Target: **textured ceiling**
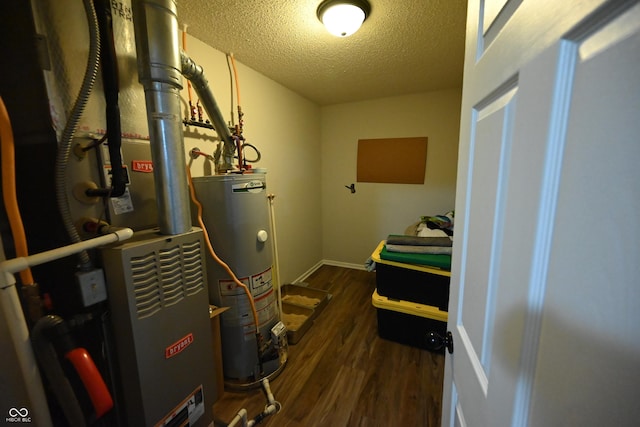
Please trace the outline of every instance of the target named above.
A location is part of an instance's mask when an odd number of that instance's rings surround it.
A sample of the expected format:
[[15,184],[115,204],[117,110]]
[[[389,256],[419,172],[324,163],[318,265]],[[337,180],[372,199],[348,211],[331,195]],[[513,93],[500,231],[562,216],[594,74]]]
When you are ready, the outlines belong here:
[[233,52],[235,59],[319,105],[325,105],[458,87],[462,87],[462,77],[466,7],[466,0],[369,0],[372,8],[370,15],[356,34],[346,38],[339,38],[329,34],[315,16],[319,0],[178,0],[178,19],[181,27],[186,24],[188,33],[224,53]]

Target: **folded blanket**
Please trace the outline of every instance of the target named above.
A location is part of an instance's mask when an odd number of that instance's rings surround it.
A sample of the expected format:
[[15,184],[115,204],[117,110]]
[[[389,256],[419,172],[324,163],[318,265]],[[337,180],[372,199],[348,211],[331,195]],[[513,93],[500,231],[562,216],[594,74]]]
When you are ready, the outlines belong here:
[[417,230],[417,236],[426,237],[447,237],[450,235],[448,234],[444,230],[438,229],[431,229],[427,227],[424,223],[422,223],[418,225]]
[[387,241],[386,247],[387,251],[394,252],[408,253],[421,254],[428,254],[451,255],[452,253],[452,246],[445,247],[439,246],[409,245],[399,245],[389,244]]
[[386,246],[383,247],[380,253],[380,260],[393,261],[401,263],[421,265],[441,268],[446,270],[450,270],[451,264],[451,255],[425,254],[419,254],[392,252],[387,250]]
[[452,246],[452,242],[451,238],[447,236],[443,237],[426,237],[406,235],[389,235],[387,238],[387,244],[394,245],[426,246],[450,247]]

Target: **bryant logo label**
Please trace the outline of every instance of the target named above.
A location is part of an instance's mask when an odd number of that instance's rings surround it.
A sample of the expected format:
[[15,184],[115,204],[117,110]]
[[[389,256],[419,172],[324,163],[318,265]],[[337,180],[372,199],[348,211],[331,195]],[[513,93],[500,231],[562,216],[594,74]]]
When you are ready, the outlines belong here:
[[153,172],[153,165],[152,161],[144,160],[133,160],[132,163],[132,170],[138,172],[146,172],[148,173]]
[[184,350],[188,346],[193,343],[194,339],[193,334],[191,333],[189,334],[170,346],[166,348],[165,353],[165,358],[167,359],[176,355]]
[[28,409],[24,407],[20,408],[13,407],[8,410],[8,416],[5,420],[6,423],[31,423],[31,419]]

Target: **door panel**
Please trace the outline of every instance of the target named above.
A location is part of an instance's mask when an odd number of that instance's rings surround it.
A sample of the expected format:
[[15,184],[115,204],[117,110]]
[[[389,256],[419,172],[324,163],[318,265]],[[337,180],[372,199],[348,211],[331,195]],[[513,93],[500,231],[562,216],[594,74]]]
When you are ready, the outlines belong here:
[[483,36],[478,38],[478,58],[480,58],[484,52],[492,43],[502,31],[507,23],[511,20],[512,16],[518,9],[523,0],[485,0],[481,14],[483,18],[481,30],[479,33]]
[[503,220],[504,193],[508,179],[508,158],[510,154],[512,125],[516,100],[517,88],[509,85],[474,109],[475,122],[471,144],[471,176],[469,209],[467,243],[469,247],[484,247],[483,251],[476,252],[474,257],[465,259],[464,269],[473,281],[463,288],[460,295],[462,304],[457,321],[459,331],[470,344],[469,352],[475,360],[476,374],[484,389],[490,365],[497,286],[497,275],[496,254],[500,253]]
[[[487,2],[469,1],[456,208],[456,238],[453,257],[449,320],[455,346],[454,355],[447,355],[443,407],[443,425],[503,426],[606,425],[630,425],[640,414],[631,400],[633,384],[640,384],[640,335],[636,331],[640,316],[632,309],[640,304],[640,227],[635,219],[640,208],[640,137],[640,88],[637,72],[640,67],[640,19],[638,1],[507,1],[498,14],[487,20],[483,15]],[[609,239],[599,229],[601,223],[618,226]],[[493,22],[487,32],[482,29],[487,22]]]
[[548,273],[535,388],[532,396],[531,425],[553,425],[561,418],[569,425],[630,425],[640,417],[640,410],[633,396],[640,381],[640,352],[638,304],[640,300],[640,265],[638,261],[640,228],[637,220],[640,209],[640,82],[640,5],[620,15],[599,14],[578,31],[575,39],[566,41],[573,62],[572,85],[569,114],[566,119],[566,135]]
[[484,35],[488,29],[489,29],[506,3],[507,3],[507,0],[487,0],[484,2],[483,21],[482,26]]

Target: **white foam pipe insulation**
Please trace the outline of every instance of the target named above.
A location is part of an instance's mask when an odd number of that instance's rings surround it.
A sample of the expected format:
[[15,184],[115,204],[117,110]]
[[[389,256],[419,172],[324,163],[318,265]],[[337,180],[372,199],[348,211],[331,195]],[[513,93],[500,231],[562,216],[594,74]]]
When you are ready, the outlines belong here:
[[160,232],[164,234],[177,234],[191,230],[191,220],[183,136],[183,128],[180,97],[183,76],[190,80],[205,110],[213,122],[216,131],[224,144],[223,156],[225,169],[231,169],[236,146],[208,84],[202,68],[184,53],[180,51],[179,44],[177,14],[177,6],[175,0],[132,0],[138,65],[139,81],[144,87],[152,155],[158,207]]

